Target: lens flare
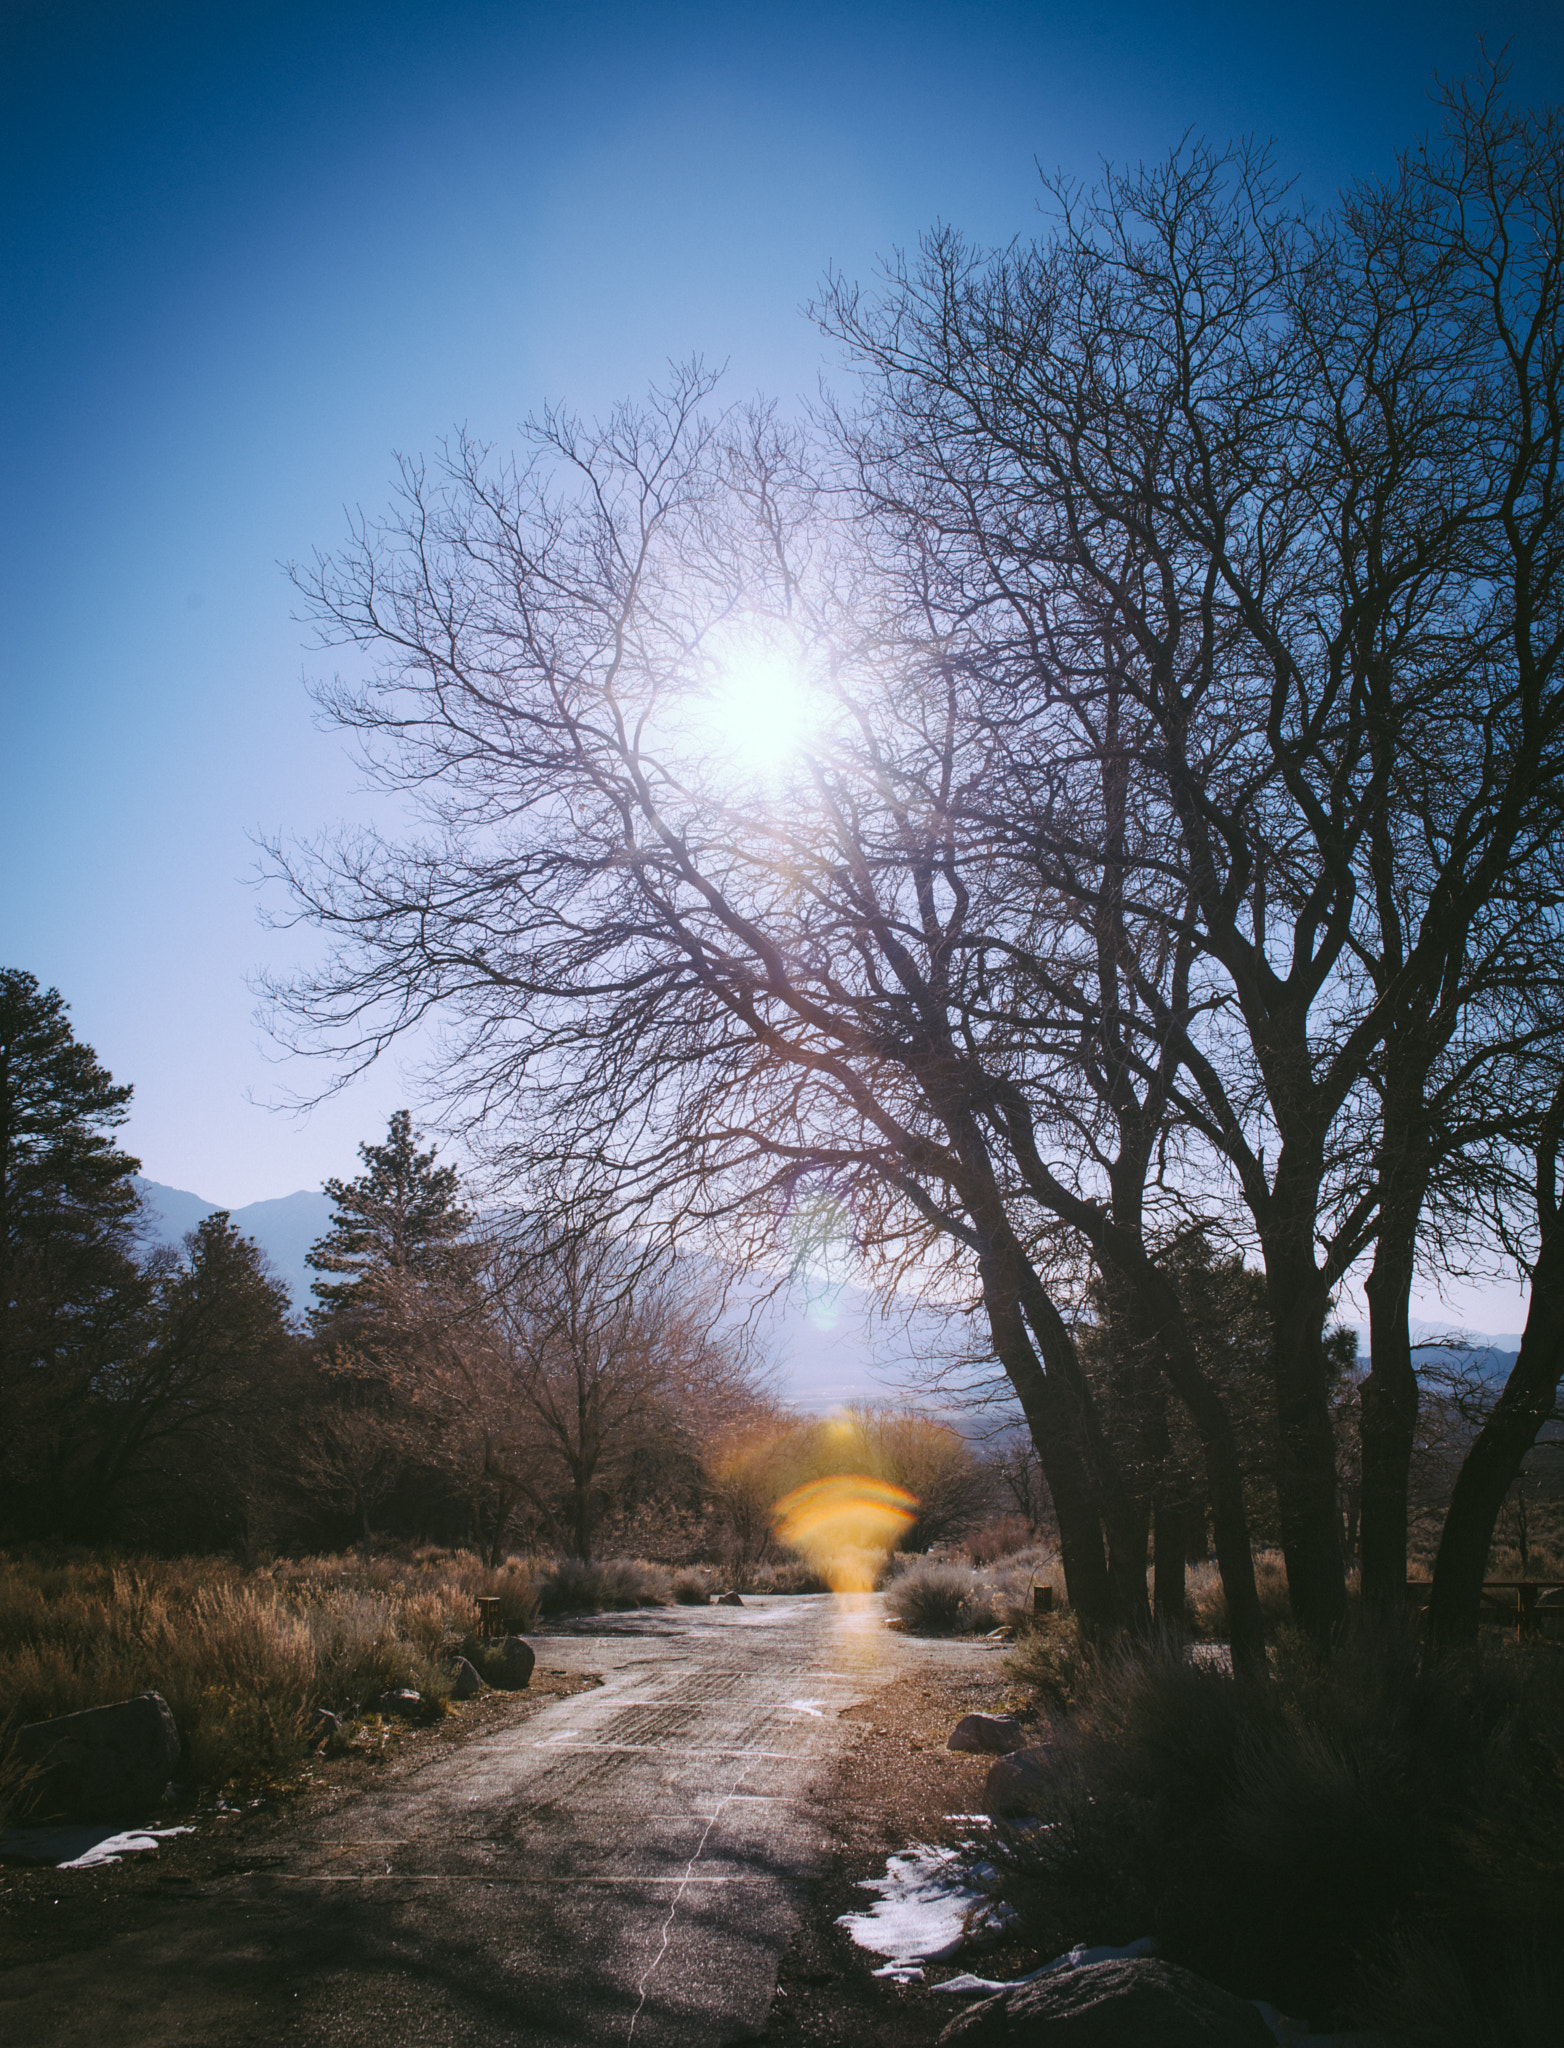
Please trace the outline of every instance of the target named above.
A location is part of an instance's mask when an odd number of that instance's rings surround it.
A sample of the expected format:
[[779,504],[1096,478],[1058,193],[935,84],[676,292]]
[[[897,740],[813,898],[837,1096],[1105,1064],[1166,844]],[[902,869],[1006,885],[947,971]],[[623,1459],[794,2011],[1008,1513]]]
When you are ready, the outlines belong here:
[[890,1483],[861,1474],[836,1474],[799,1486],[775,1502],[772,1523],[779,1538],[805,1555],[837,1593],[872,1591],[889,1551],[916,1517],[919,1502],[911,1493]]

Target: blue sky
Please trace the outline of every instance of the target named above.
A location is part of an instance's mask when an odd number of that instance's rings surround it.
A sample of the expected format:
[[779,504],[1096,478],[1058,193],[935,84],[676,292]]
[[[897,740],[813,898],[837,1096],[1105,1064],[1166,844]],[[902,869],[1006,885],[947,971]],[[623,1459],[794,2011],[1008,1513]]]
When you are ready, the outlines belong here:
[[1304,194],[1325,205],[1345,180],[1376,172],[1427,123],[1430,80],[1508,42],[1518,85],[1537,98],[1564,92],[1564,10],[1526,0],[1462,6],[976,5],[424,4],[38,4],[9,0],[0,34],[0,150],[8,210],[4,271],[8,489],[0,545],[6,774],[0,956],[62,989],[81,1033],[137,1092],[129,1140],[152,1177],[234,1205],[320,1184],[410,1091],[390,1068],[300,1122],[259,1106],[286,1085],[252,1020],[251,970],[286,966],[296,943],[259,928],[250,833],[308,831],[367,810],[338,740],[314,730],[301,678],[310,661],[279,563],[338,540],[346,506],[383,504],[395,450],[417,453],[460,423],[500,442],[549,397],[590,409],[644,388],[671,356],[728,361],[734,391],[808,392],[828,359],[800,310],[828,264],[857,277],[939,217],[993,242],[1033,228],[1039,162],[1089,176],[1100,159],[1163,155],[1185,131],[1270,136]]

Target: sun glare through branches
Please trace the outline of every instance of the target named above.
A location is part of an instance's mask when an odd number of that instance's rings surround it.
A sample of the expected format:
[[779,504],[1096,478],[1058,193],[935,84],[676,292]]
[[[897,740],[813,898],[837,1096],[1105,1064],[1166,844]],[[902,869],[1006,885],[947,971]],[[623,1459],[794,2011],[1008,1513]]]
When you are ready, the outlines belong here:
[[692,722],[700,746],[746,782],[769,784],[787,777],[827,731],[830,702],[814,682],[796,651],[753,632],[732,635],[712,651],[706,684]]

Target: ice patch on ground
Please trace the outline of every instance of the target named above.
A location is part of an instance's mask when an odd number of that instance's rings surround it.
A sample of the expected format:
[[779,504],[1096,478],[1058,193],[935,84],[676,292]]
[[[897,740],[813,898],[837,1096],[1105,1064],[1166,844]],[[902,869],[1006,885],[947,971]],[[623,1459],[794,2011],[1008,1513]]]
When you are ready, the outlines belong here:
[[0,1856],[40,1863],[52,1863],[61,1869],[87,1869],[115,1863],[130,1855],[155,1853],[161,1840],[195,1831],[189,1826],[112,1831],[100,1824],[10,1829],[0,1833]]
[[860,1880],[858,1888],[881,1894],[876,1904],[865,1913],[842,1915],[838,1920],[855,1944],[888,1959],[873,1975],[905,1982],[920,1979],[926,1964],[948,1959],[969,1943],[997,1939],[1015,1917],[1012,1908],[993,1902],[977,1885],[988,1874],[984,1866],[974,1866],[968,1856],[956,1848],[917,1845],[889,1859],[884,1878]]
[[1027,1975],[1011,1980],[992,1980],[965,1973],[932,1987],[937,1992],[972,1995],[990,1995],[1034,1982],[1058,1971],[1109,1961],[1125,1960],[1158,1955],[1159,1949],[1155,1937],[1146,1936],[1122,1947],[1102,1946],[1079,1946]]
[[802,1713],[817,1718],[824,1718],[825,1701],[800,1699],[787,1702],[789,1710]]
[[[964,1973],[931,1987],[935,1992],[974,1996],[989,1996],[1030,1984],[1057,1972],[1100,1963],[1154,1956],[1160,1953],[1156,1939],[1148,1935],[1121,1947],[1105,1946],[1078,1946],[1029,1974],[1010,1980],[995,1980]],[[1276,2008],[1261,2000],[1251,2000],[1281,2048],[1389,2048],[1381,2035],[1361,2032],[1321,2034],[1308,2032],[1304,2023],[1289,2019]]]

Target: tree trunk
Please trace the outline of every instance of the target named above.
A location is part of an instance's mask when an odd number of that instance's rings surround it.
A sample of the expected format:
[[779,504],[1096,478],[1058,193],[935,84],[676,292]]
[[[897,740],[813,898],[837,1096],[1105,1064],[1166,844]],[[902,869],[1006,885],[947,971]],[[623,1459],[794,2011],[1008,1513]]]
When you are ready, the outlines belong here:
[[1429,1641],[1435,1652],[1471,1648],[1477,1641],[1483,1582],[1499,1511],[1541,1426],[1555,1406],[1564,1358],[1564,1228],[1554,1227],[1545,1237],[1533,1270],[1526,1323],[1519,1355],[1495,1407],[1470,1448],[1459,1473],[1438,1548],[1429,1605]]
[[[992,1244],[979,1256],[984,1302],[996,1354],[1020,1402],[1056,1511],[1067,1596],[1083,1629],[1090,1635],[1112,1629],[1115,1611],[1104,1544],[1100,1492],[1089,1451],[1087,1410],[1090,1398],[1070,1334],[1039,1284],[1027,1291],[1041,1296],[1027,1316],[1022,1310],[1019,1248]],[[1046,1371],[1033,1344],[1031,1331],[1040,1331]]]
[[1313,1261],[1312,1246],[1278,1254],[1267,1246],[1267,1292],[1271,1323],[1278,1430],[1278,1507],[1292,1612],[1300,1627],[1320,1646],[1328,1647],[1346,1617],[1346,1587],[1337,1496],[1335,1442],[1328,1400],[1323,1334],[1329,1292]]
[[1020,1400],[1057,1517],[1067,1599],[1087,1634],[1101,1634],[1112,1629],[1117,1616],[1105,1551],[1101,1503],[1084,1452],[1079,1421],[1061,1386],[1040,1368],[1022,1332],[1023,1353],[1011,1343],[997,1353]]
[[1147,1261],[1128,1277],[1138,1287],[1142,1312],[1156,1332],[1169,1379],[1198,1431],[1212,1509],[1213,1539],[1228,1609],[1231,1652],[1235,1671],[1258,1677],[1268,1670],[1263,1619],[1258,1596],[1237,1445],[1227,1407],[1203,1369],[1175,1287],[1167,1276]]
[[1118,1624],[1142,1638],[1150,1632],[1151,1610],[1147,1584],[1151,1522],[1150,1497],[1138,1490],[1113,1503],[1108,1520],[1110,1583]]
[[1375,1160],[1380,1209],[1374,1258],[1365,1289],[1370,1315],[1370,1372],[1361,1389],[1360,1430],[1361,1486],[1359,1539],[1363,1606],[1377,1623],[1399,1626],[1405,1611],[1409,1470],[1414,1445],[1420,1393],[1412,1358],[1408,1319],[1418,1226],[1426,1193],[1429,1169],[1429,1138],[1422,1081],[1432,1057],[1424,1033],[1415,1030],[1393,1037],[1388,1053],[1382,1130]]
[[1413,1263],[1411,1235],[1398,1227],[1381,1234],[1365,1289],[1369,1308],[1371,1369],[1361,1389],[1361,1484],[1359,1534],[1363,1607],[1378,1623],[1397,1623],[1404,1612],[1407,1566],[1409,1472],[1419,1405],[1419,1388],[1412,1359],[1408,1320]]
[[1186,1566],[1190,1522],[1184,1504],[1166,1485],[1157,1492],[1154,1509],[1154,1613],[1158,1628],[1181,1634],[1188,1628]]
[[571,1526],[573,1554],[583,1563],[591,1563],[592,1541],[591,1491],[593,1471],[576,1462],[572,1470]]

